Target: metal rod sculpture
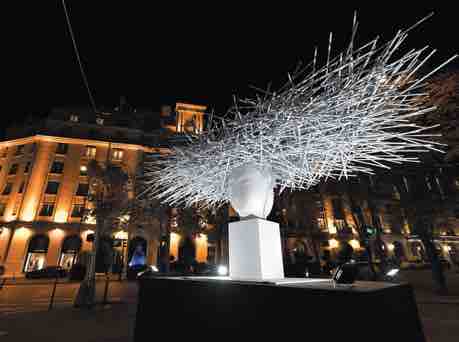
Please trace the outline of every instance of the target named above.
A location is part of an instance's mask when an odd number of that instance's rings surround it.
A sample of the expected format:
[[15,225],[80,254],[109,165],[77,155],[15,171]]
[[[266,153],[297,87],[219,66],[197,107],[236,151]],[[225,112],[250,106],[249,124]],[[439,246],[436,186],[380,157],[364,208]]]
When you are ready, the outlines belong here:
[[289,76],[289,82],[278,92],[266,92],[257,98],[240,101],[223,117],[211,117],[207,130],[199,136],[189,135],[190,143],[183,148],[174,147],[172,154],[155,160],[147,165],[146,177],[149,195],[173,206],[182,205],[214,206],[232,199],[230,177],[247,165],[257,168],[274,180],[272,186],[296,189],[307,189],[321,181],[329,178],[338,179],[362,173],[372,174],[374,168],[390,168],[391,164],[419,161],[415,153],[441,149],[426,131],[431,128],[418,126],[410,119],[435,109],[423,106],[418,100],[422,93],[423,81],[455,57],[451,58],[426,75],[416,79],[415,74],[436,50],[427,53],[428,47],[417,50],[411,50],[399,57],[395,57],[411,29],[426,19],[422,20],[407,30],[397,32],[393,39],[379,47],[377,38],[358,48],[353,47],[357,24],[355,16],[351,40],[346,50],[331,58],[332,34],[330,37],[326,63],[323,67],[317,68],[317,48],[313,60],[306,69]]

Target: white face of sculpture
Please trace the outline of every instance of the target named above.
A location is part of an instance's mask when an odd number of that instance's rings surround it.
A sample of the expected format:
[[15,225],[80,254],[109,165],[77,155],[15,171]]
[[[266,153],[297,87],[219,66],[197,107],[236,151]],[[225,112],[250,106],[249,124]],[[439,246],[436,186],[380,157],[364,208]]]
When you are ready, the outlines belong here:
[[246,164],[233,170],[228,180],[230,202],[232,206],[238,213],[241,217],[254,216],[262,218],[266,218],[272,209],[274,197],[273,186],[274,188],[274,178],[269,168],[262,168],[255,164]]

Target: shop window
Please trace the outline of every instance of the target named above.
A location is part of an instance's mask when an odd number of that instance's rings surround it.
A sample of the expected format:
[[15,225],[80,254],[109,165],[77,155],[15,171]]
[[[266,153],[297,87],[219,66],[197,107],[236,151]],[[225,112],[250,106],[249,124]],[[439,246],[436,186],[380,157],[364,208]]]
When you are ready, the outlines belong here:
[[76,194],[78,196],[87,196],[88,194],[89,188],[89,184],[87,183],[79,183]]
[[123,159],[124,151],[121,149],[113,149],[112,152],[112,160],[117,161],[121,161]]
[[96,147],[94,146],[86,146],[85,156],[90,159],[95,159],[96,155]]
[[9,171],[9,175],[15,175],[17,172],[18,168],[18,164],[12,164],[12,165]]
[[47,186],[45,192],[47,194],[57,194],[59,186],[59,182],[51,181],[50,180],[47,184]]
[[11,193],[13,184],[14,183],[8,182],[5,186],[3,190],[2,195],[9,195]]
[[128,264],[130,267],[134,266],[143,265],[147,262],[146,261],[147,241],[144,238],[140,237],[136,237],[129,241],[128,250],[128,260],[129,260]]
[[43,203],[40,209],[39,216],[48,217],[52,216],[54,209],[54,203]]
[[55,174],[62,174],[63,172],[64,167],[64,163],[60,161],[54,161],[51,167],[50,173]]
[[48,250],[49,242],[49,238],[45,235],[35,235],[30,241],[27,253],[26,261],[24,267],[24,272],[28,272],[32,271],[39,270],[45,267],[46,255]]
[[70,121],[75,122],[79,122],[79,116],[74,114],[73,114],[71,115],[70,116]]
[[88,174],[88,169],[87,165],[81,165],[80,168],[80,176],[87,176]]
[[77,235],[73,235],[65,238],[63,242],[61,250],[62,252],[59,261],[59,266],[60,266],[68,270],[73,266],[76,261],[76,258],[81,248],[82,242],[81,238]]
[[56,154],[64,155],[67,154],[68,148],[68,144],[64,143],[58,143],[56,150]]

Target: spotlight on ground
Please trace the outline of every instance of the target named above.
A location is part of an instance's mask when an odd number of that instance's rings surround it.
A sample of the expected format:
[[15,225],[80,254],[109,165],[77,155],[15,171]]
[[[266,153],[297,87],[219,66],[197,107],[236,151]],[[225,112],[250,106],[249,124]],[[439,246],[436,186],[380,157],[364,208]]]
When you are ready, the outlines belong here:
[[217,271],[218,275],[223,276],[227,275],[228,273],[228,268],[226,266],[222,265],[219,265]]
[[394,269],[390,269],[386,274],[386,276],[391,277],[393,277],[398,274],[399,270],[398,268],[392,268]]

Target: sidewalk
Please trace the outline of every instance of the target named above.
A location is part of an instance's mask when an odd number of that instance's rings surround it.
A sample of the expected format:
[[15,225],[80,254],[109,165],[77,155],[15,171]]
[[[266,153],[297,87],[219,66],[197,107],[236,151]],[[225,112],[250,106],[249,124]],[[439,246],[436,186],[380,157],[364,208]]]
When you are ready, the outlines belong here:
[[72,342],[132,342],[133,336],[135,319],[136,305],[132,303],[128,304],[112,304],[104,307],[98,306],[92,310],[79,309],[69,308],[37,313],[25,313],[1,317],[0,322],[0,340],[7,342],[20,342],[24,341],[45,342],[61,341]]
[[[2,284],[7,285],[18,285],[39,284],[46,284],[55,282],[55,278],[32,279],[28,279],[22,276],[23,277],[0,277],[0,289]],[[64,283],[80,283],[82,280],[70,280],[66,277],[67,278],[59,278],[58,281],[59,284]],[[96,274],[96,281],[105,281],[106,279],[105,274]],[[112,283],[112,281],[119,281],[119,275],[109,275],[109,279]],[[126,281],[126,276],[122,276],[122,281]]]

